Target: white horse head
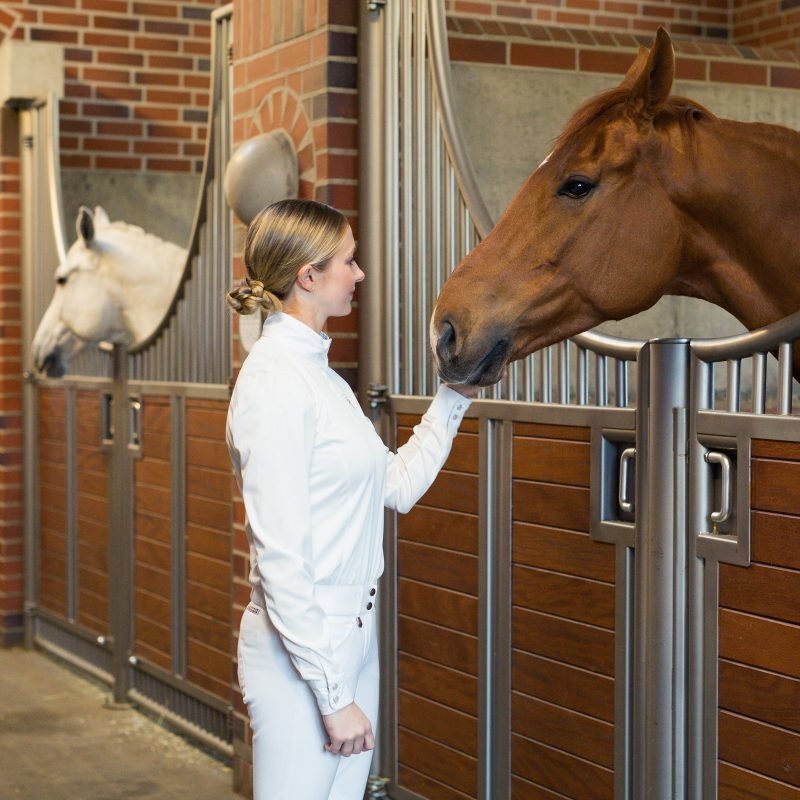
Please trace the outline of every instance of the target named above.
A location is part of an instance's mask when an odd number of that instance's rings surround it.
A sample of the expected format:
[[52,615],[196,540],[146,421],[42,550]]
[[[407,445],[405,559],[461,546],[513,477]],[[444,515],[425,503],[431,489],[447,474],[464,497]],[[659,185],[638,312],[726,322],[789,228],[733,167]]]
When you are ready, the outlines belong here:
[[87,345],[103,342],[133,344],[143,341],[153,333],[170,305],[185,266],[186,250],[124,222],[111,222],[102,207],[96,207],[94,213],[82,205],[76,223],[78,238],[69,250],[65,261],[56,270],[54,296],[39,325],[32,345],[34,365],[39,370],[46,370],[49,376],[61,377],[66,371],[66,363]]

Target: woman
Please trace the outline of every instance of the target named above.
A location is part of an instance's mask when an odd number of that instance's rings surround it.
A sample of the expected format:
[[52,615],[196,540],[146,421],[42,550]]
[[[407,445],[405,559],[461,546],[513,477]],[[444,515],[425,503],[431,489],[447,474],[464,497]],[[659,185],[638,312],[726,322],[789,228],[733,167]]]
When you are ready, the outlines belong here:
[[430,485],[446,459],[473,387],[441,387],[410,441],[395,453],[388,451],[361,410],[349,385],[326,364],[331,341],[323,331],[328,317],[348,315],[357,284],[365,277],[355,260],[354,236],[344,216],[334,209],[312,201],[284,200],[265,208],[249,225],[244,254],[248,280],[228,294],[228,303],[240,313],[268,312],[263,332],[243,364],[232,395],[227,422],[227,441],[246,512],[250,559],[251,600],[242,617],[238,648],[239,680],[253,731],[254,797],[258,800],[353,800],[362,799],[369,772],[378,708],[378,671],[376,629],[377,581],[383,569],[383,505],[406,513]]

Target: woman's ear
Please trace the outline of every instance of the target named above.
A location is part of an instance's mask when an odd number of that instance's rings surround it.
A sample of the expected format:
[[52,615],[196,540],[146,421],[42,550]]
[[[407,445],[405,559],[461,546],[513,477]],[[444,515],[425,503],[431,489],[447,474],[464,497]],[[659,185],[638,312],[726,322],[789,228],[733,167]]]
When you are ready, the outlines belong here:
[[311,264],[306,264],[299,269],[297,275],[297,282],[301,289],[305,291],[312,291],[314,286],[314,271]]

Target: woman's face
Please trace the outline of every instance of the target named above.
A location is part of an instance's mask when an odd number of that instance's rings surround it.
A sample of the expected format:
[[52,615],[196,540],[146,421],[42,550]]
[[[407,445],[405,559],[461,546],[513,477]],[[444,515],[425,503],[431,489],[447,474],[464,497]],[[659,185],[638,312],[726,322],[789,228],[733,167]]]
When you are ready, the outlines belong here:
[[319,309],[326,318],[330,316],[344,316],[350,313],[352,300],[357,285],[365,276],[355,260],[355,244],[352,231],[349,226],[338,249],[325,270],[315,273],[317,288],[315,295]]

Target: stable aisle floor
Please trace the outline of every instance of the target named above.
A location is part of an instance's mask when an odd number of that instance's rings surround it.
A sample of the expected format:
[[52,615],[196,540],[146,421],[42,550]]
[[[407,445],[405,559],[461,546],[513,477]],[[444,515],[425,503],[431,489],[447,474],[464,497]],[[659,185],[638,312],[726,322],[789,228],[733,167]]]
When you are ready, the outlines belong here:
[[135,710],[108,710],[102,705],[109,692],[103,686],[86,679],[42,653],[17,648],[0,651],[0,800],[115,800],[123,798],[148,798],[154,800],[233,800],[232,772],[227,766]]

